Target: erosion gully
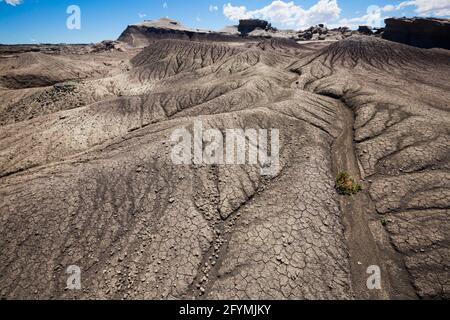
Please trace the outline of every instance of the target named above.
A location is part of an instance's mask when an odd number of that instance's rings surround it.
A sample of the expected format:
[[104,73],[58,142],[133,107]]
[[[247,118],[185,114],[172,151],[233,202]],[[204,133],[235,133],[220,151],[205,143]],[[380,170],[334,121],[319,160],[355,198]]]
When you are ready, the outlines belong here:
[[[360,182],[363,187],[363,191],[353,196],[340,196],[339,200],[345,229],[345,236],[350,257],[350,270],[354,294],[356,299],[397,299],[414,296],[413,290],[407,277],[401,267],[402,263],[391,244],[378,215],[375,206],[368,192],[369,185],[362,176],[358,159],[355,152],[354,131],[355,116],[350,106],[346,105],[344,99],[335,99],[343,125],[342,132],[333,145],[332,150],[332,171],[335,177],[341,171],[347,171],[355,180]],[[369,266],[379,266],[381,271],[381,289],[370,290],[367,286],[367,279],[372,275],[367,272]]]

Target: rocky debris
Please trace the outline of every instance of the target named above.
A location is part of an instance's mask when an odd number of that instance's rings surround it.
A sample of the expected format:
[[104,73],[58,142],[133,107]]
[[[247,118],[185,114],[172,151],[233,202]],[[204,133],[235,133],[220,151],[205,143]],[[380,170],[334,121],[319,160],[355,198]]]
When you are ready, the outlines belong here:
[[416,18],[390,18],[385,20],[386,28],[383,34],[384,39],[401,43],[422,48],[439,48],[450,49],[450,19],[424,18],[414,17]]
[[352,29],[351,31],[350,28],[346,27],[337,27],[339,28],[331,29],[331,31],[333,31],[338,32],[342,34],[346,37],[351,37],[349,36],[353,35]]
[[86,90],[77,81],[67,81],[69,82],[58,83],[52,86],[39,91],[23,99],[16,103],[13,103],[5,108],[5,112],[0,114],[0,125],[4,125],[22,121],[63,110],[78,108],[94,102],[94,100],[91,93]]
[[371,35],[373,34],[372,27],[368,26],[359,26],[357,31],[361,34],[367,35]]
[[313,26],[305,30],[298,33],[298,39],[301,40],[324,40],[319,38],[324,38],[328,33],[328,29],[323,25],[319,25],[317,26]]
[[319,24],[319,25],[311,27],[305,30],[301,31],[297,33],[296,40],[301,41],[329,40],[341,40],[349,37],[353,35],[353,32],[349,28],[345,27],[341,27],[333,29],[329,29],[325,26],[323,24]]
[[105,41],[100,42],[102,43],[94,44],[92,47],[92,52],[96,52],[113,51],[115,50],[120,51],[125,51],[125,49],[123,45],[124,44],[117,41],[107,40]]
[[68,81],[66,82],[58,83],[53,86],[57,91],[67,91],[72,90],[77,86],[77,82],[72,81]]

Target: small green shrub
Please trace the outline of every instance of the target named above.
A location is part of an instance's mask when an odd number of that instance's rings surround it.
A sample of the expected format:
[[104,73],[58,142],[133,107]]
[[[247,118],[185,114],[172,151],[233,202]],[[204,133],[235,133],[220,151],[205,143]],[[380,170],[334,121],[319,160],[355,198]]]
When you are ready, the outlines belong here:
[[362,191],[362,187],[353,180],[349,173],[345,171],[341,171],[338,175],[336,181],[336,188],[339,193],[345,195],[353,195],[358,193],[358,192]]

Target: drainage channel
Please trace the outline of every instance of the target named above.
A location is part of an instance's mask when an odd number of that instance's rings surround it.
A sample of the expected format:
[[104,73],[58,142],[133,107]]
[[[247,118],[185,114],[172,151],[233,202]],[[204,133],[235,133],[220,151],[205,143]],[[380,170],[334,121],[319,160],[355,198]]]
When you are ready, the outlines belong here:
[[[350,257],[349,262],[353,289],[356,299],[390,299],[392,290],[389,276],[382,276],[388,274],[388,270],[378,246],[371,227],[371,219],[376,213],[375,207],[371,199],[367,190],[368,185],[362,182],[363,190],[356,195],[350,196],[341,195],[339,200],[345,228],[345,236]],[[333,166],[332,170],[335,177],[342,171],[346,171],[357,181],[362,181],[354,144],[354,115],[351,109],[340,100],[335,99],[343,125],[342,133],[336,140],[332,148],[332,160]],[[367,285],[367,280],[372,274],[367,271],[372,266],[380,267],[380,272],[381,289],[369,289]]]

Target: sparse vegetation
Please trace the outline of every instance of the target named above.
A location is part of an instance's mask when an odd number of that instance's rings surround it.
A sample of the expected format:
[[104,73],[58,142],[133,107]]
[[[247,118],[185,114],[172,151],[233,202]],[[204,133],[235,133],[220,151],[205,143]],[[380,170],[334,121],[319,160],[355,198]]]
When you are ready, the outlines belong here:
[[362,189],[361,185],[356,183],[348,172],[344,171],[340,171],[338,175],[336,181],[336,188],[339,193],[345,195],[354,195],[361,191]]
[[381,223],[383,226],[387,226],[388,222],[389,221],[385,218],[383,218],[381,219]]

